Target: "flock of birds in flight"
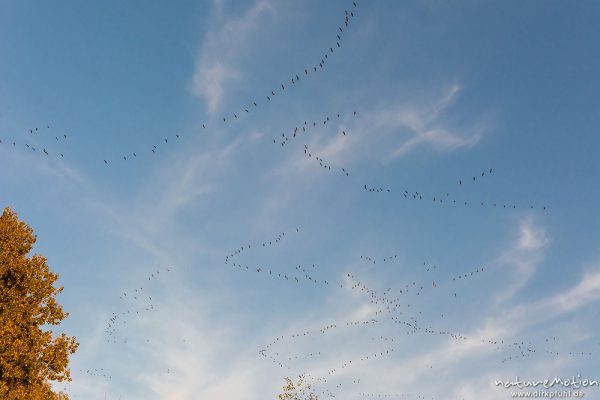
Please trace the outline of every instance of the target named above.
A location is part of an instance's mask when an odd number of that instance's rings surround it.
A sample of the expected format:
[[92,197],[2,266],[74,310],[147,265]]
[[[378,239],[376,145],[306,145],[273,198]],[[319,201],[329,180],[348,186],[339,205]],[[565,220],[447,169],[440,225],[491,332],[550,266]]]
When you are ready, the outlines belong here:
[[[459,199],[448,192],[444,194],[430,194],[426,195],[421,191],[375,186],[364,183],[363,187],[366,192],[375,193],[389,193],[397,190],[405,199],[420,200],[426,200],[430,199],[433,204],[440,205],[487,206],[500,209],[514,209],[526,207],[503,201],[474,201],[470,199]],[[304,74],[292,74],[289,81],[292,86],[298,84],[301,80],[300,75],[306,77],[321,70],[335,50],[341,48],[342,36],[345,30],[350,26],[350,22],[354,18],[357,5],[353,1],[353,11],[345,10],[343,26],[339,26],[336,35],[335,47],[330,47],[329,52],[325,51],[321,60],[311,67],[304,68]],[[273,143],[284,147],[292,140],[308,133],[311,129],[315,129],[335,120],[339,120],[345,116],[342,112],[331,116],[326,116],[320,121],[315,120],[310,122],[306,120],[301,124],[296,126],[288,133],[282,132],[280,138],[273,138]],[[305,156],[310,159],[321,168],[330,172],[337,171],[345,176],[350,176],[349,170],[345,167],[337,167],[318,155],[318,151],[314,150],[305,144],[303,150]],[[146,153],[157,154],[161,148],[182,138],[182,133],[174,133],[148,146]],[[235,112],[228,118],[227,116],[221,117],[224,123],[231,122],[250,112],[250,110],[264,104],[257,100],[252,100],[249,106],[242,107],[241,111]],[[49,135],[43,134],[42,129],[36,127],[28,130],[31,136],[54,138],[56,142],[62,144],[69,136],[65,133],[57,133]],[[37,151],[48,157],[53,153],[44,146],[37,145],[24,139],[21,144],[33,152]],[[276,95],[282,95],[286,89],[286,83],[281,83],[277,88],[270,91],[270,95],[265,97],[268,104]],[[120,156],[121,161],[131,161],[138,158],[145,151],[133,151]],[[480,176],[472,176],[473,182],[493,173],[493,168],[482,172]],[[529,209],[540,209],[546,211],[548,206],[537,206],[530,204]],[[458,184],[462,186],[472,179],[458,179]],[[113,161],[105,158],[101,161],[108,167]],[[61,149],[53,154],[63,158],[64,154]],[[202,124],[202,129],[209,129],[210,125],[206,122]],[[13,148],[18,145],[17,139],[11,141]],[[341,130],[340,135],[347,136],[347,131]],[[356,117],[358,111],[352,111],[351,116]],[[46,129],[50,130],[50,125],[46,125]],[[0,144],[4,143],[0,137]]]
[[[148,286],[152,284],[161,277],[161,269],[152,272],[144,279],[146,288],[140,281],[140,286],[123,292],[119,296],[119,300],[123,307],[120,311],[112,313],[104,329],[106,343],[116,344],[120,342],[127,345],[128,337],[123,335],[119,335],[131,322],[133,318],[138,318],[147,313],[155,312],[156,308],[151,295],[148,291]],[[162,270],[163,276],[167,274],[171,273],[171,268]],[[145,340],[150,343],[150,338]]]
[[[417,335],[444,336],[458,342],[464,342],[478,340],[503,357],[498,361],[502,364],[538,354],[568,355],[552,349],[552,345],[561,340],[555,336],[542,339],[538,342],[521,340],[506,341],[502,339],[478,339],[434,326],[436,322],[425,321],[418,295],[434,296],[436,291],[455,299],[459,290],[454,286],[457,282],[475,279],[486,271],[485,267],[475,267],[454,275],[438,276],[443,269],[434,264],[424,263],[415,269],[434,274],[430,284],[413,280],[394,288],[390,287],[384,290],[373,289],[350,271],[340,280],[331,279],[331,289],[336,288],[365,295],[372,306],[371,317],[340,322],[336,321],[275,337],[257,353],[277,367],[287,371],[298,371],[294,364],[334,356],[327,347],[314,349],[300,354],[285,353],[295,342],[316,343],[312,338],[348,334],[354,331],[370,332],[386,324],[394,324],[398,326],[394,337],[380,335],[371,337],[371,344],[358,356],[341,360],[335,365],[318,375],[303,370],[302,372],[323,397],[334,398],[342,388],[360,388],[362,378],[354,377],[349,381],[343,372],[373,362],[390,358],[401,349],[402,343],[398,335]],[[328,280],[324,277],[316,278],[317,274],[324,274],[316,264],[305,267],[299,265],[285,269],[270,269],[264,266],[256,268],[243,267],[239,259],[252,252],[264,253],[286,241],[295,241],[302,231],[295,227],[291,232],[281,232],[266,240],[237,247],[224,256],[224,265],[234,267],[231,271],[245,271],[266,277],[275,277],[299,284],[319,283],[329,288]],[[143,318],[143,313],[152,313],[156,306],[146,286],[170,273],[171,269],[151,271],[138,286],[118,294],[123,309],[113,313],[107,322],[105,330],[106,342],[112,344],[128,344],[128,338],[123,334],[133,319]],[[357,389],[353,391],[363,398],[393,398],[424,399],[428,398],[421,394],[394,393],[390,394],[364,392]],[[359,255],[360,262],[375,265],[379,263],[399,263],[398,253],[379,258],[366,255]],[[79,371],[93,377],[102,377],[108,380],[113,379],[103,367]],[[569,357],[591,357],[595,354],[590,351],[568,352]],[[338,377],[346,377],[344,381],[332,386]],[[434,370],[434,364],[424,364],[425,369]],[[166,368],[168,374],[172,373],[170,369]]]
[[52,132],[51,126],[47,124],[45,128],[36,127],[28,129],[28,138],[20,140],[18,139],[13,139],[6,142],[0,136],[0,146],[6,144],[15,148],[23,146],[27,150],[32,152],[42,154],[46,157],[53,155],[64,159],[64,154],[59,151],[52,152],[52,150],[49,150],[50,146],[38,144],[41,139],[46,140],[50,140],[54,139],[55,143],[63,146],[68,137],[67,133]]
[[[350,23],[355,16],[356,2],[353,2],[353,10],[345,10],[343,24],[338,26],[334,43],[324,51],[321,58],[314,64],[305,66],[301,72],[290,74],[289,82],[282,82],[268,92],[262,100],[257,98],[250,101],[239,110],[221,118],[223,123],[229,123],[241,119],[242,116],[250,114],[253,109],[267,105],[277,97],[283,95],[287,91],[312,75],[322,70],[327,64],[331,57],[335,54],[336,50],[341,49],[345,30],[350,27]],[[108,166],[120,160],[121,162],[132,161],[144,154],[156,155],[162,147],[159,146],[165,146],[178,140],[182,137],[182,133],[177,133],[168,135],[150,145],[144,150],[131,151],[118,157],[112,159],[107,157],[102,159],[103,164]],[[201,124],[203,130],[212,128],[208,121]],[[25,146],[36,152],[36,147],[24,142]],[[47,156],[51,154],[44,147],[42,151]],[[37,132],[38,128],[29,129],[31,133]],[[64,157],[64,153],[57,153],[61,158]],[[17,145],[17,141],[12,141],[13,146]],[[284,144],[288,138],[284,135]],[[316,127],[316,120],[312,125]],[[64,133],[64,140],[68,136]],[[0,137],[0,144],[3,142]],[[302,128],[306,130],[306,126]]]
[[[273,276],[299,284],[321,283],[325,286],[365,294],[373,306],[372,318],[357,320],[349,320],[343,323],[335,322],[326,325],[275,337],[257,353],[279,368],[290,371],[298,371],[293,365],[310,359],[325,358],[333,355],[325,348],[318,348],[303,354],[290,354],[277,349],[284,344],[292,344],[300,340],[310,342],[314,336],[322,337],[359,328],[369,330],[386,323],[397,324],[405,335],[422,335],[445,336],[454,341],[463,342],[478,340],[503,357],[498,362],[502,364],[539,353],[567,356],[566,354],[550,349],[556,337],[546,339],[537,343],[530,341],[505,341],[501,339],[482,339],[472,338],[460,333],[437,327],[432,323],[423,320],[423,312],[418,310],[422,304],[419,297],[443,296],[454,299],[466,288],[459,283],[476,279],[488,269],[482,266],[466,269],[462,273],[446,274],[445,278],[437,277],[441,270],[437,265],[424,262],[419,269],[434,275],[429,282],[410,281],[395,289],[391,287],[381,292],[370,287],[354,274],[349,272],[342,281],[335,283],[334,278],[314,277],[320,270],[314,264],[307,268],[301,265],[276,270],[261,266],[255,269],[246,265],[239,259],[253,250],[262,251],[277,245],[285,239],[294,240],[290,234],[282,232],[271,239],[255,245],[249,244],[238,247],[225,256],[224,264],[234,266],[233,271],[244,271],[268,277]],[[380,335],[371,339],[379,348],[354,358],[345,360],[318,376],[302,371],[316,387],[327,384],[343,371],[358,365],[392,356],[397,349],[394,338]],[[398,263],[398,253],[378,258],[367,255],[360,255],[360,261],[373,265],[380,263]],[[338,383],[335,387],[325,386],[319,391],[320,396],[335,397],[344,384]],[[380,394],[361,392],[364,397],[380,398],[403,397],[407,394]],[[577,355],[591,357],[593,352],[583,351],[567,353],[572,357]],[[360,384],[360,378],[356,378],[344,385],[351,386]],[[427,364],[425,368],[433,370],[435,365]],[[442,322],[444,317],[442,313],[436,322]],[[426,398],[417,393],[413,398]],[[294,233],[299,234],[302,230],[295,228]]]
[[[306,354],[284,354],[276,349],[285,342],[292,342],[317,336],[323,337],[350,330],[372,329],[383,324],[385,319],[390,323],[399,325],[406,335],[424,334],[435,335],[445,335],[455,340],[463,341],[469,339],[458,333],[440,329],[420,323],[421,312],[417,310],[419,296],[449,287],[456,297],[455,288],[450,287],[458,280],[475,279],[477,275],[485,271],[482,267],[443,279],[434,279],[431,285],[415,281],[410,281],[396,289],[389,288],[381,292],[372,288],[352,273],[348,273],[341,281],[327,278],[324,271],[315,264],[305,266],[299,264],[285,268],[268,267],[264,264],[253,268],[243,264],[241,259],[250,253],[264,253],[286,241],[297,241],[303,231],[298,227],[289,232],[281,232],[265,240],[240,246],[229,252],[224,258],[224,265],[233,267],[232,271],[242,271],[299,285],[306,284],[326,288],[335,288],[363,294],[369,299],[373,309],[372,318],[349,320],[342,323],[334,322],[323,326],[276,337],[257,353],[283,369],[292,370],[293,363],[304,360],[321,358],[328,352],[324,349],[318,349]],[[143,318],[145,314],[154,312],[158,307],[150,292],[150,288],[153,283],[171,273],[171,268],[153,270],[134,287],[120,292],[118,296],[121,309],[111,314],[106,324],[104,332],[106,343],[116,345],[138,345],[151,342],[136,335],[131,338],[127,336],[128,327]],[[355,366],[390,357],[398,350],[395,346],[397,339],[381,335],[372,337],[373,345],[379,346],[376,351],[365,349],[365,353],[356,358],[344,360],[319,376],[307,374],[314,384],[324,385],[333,380],[343,371]],[[113,379],[102,367],[80,371],[90,376],[103,377],[108,380]],[[325,387],[319,393],[324,396],[334,396],[334,390],[339,391],[343,386],[339,382],[335,388]],[[398,254],[392,254],[379,259],[384,263],[398,263]],[[433,273],[440,270],[437,266],[425,263],[420,267]],[[363,255],[359,259],[366,263],[378,263],[375,257]],[[360,384],[360,378],[354,378],[352,385],[356,386]],[[493,342],[494,347],[502,346],[502,342]],[[143,343],[131,343],[133,339]],[[171,373],[170,369],[166,367],[167,373]]]
[[[347,372],[356,366],[391,357],[400,350],[399,336],[371,335],[371,343],[356,357],[344,359],[319,374],[297,370],[296,365],[311,360],[333,356],[325,347],[299,354],[286,353],[284,345],[301,341],[310,342],[313,338],[347,334],[352,331],[369,332],[386,324],[395,326],[396,334],[444,336],[458,342],[478,340],[500,355],[499,362],[503,364],[540,354],[555,356],[590,357],[594,355],[591,351],[570,352],[558,351],[553,346],[561,340],[551,336],[538,342],[529,340],[477,339],[437,326],[444,318],[443,312],[433,321],[425,319],[423,313],[424,302],[436,296],[445,297],[444,304],[457,299],[464,289],[459,283],[478,279],[487,270],[483,266],[467,269],[460,273],[443,277],[438,266],[424,262],[420,268],[433,276],[426,282],[411,280],[398,287],[381,290],[373,289],[352,272],[347,272],[343,279],[330,276],[315,264],[292,263],[287,266],[273,266],[266,263],[250,265],[242,260],[248,252],[265,251],[302,233],[299,227],[290,232],[282,232],[270,239],[254,244],[246,244],[235,249],[225,256],[223,263],[237,273],[248,273],[266,279],[275,280],[278,284],[303,285],[331,290],[343,290],[366,296],[372,309],[370,318],[352,319],[342,322],[336,321],[275,337],[257,353],[280,368],[305,374],[321,396],[333,398],[341,389],[349,386],[358,397],[368,399],[409,399],[426,400],[423,394],[365,392],[361,389],[361,379],[357,377],[347,378]],[[149,287],[154,281],[170,273],[172,269],[154,270],[138,286],[119,294],[121,309],[112,313],[106,323],[104,334],[106,343],[126,345],[133,340],[141,340],[138,335],[129,338],[127,327],[157,309],[158,305],[152,297]],[[254,99],[237,111],[222,117],[222,123],[233,123],[257,108],[268,104],[325,67],[337,50],[342,48],[343,35],[355,16],[357,4],[353,2],[352,9],[344,12],[343,25],[338,27],[334,44],[325,51],[321,59],[297,73],[291,74],[288,82],[282,82],[262,97]],[[406,200],[429,201],[436,205],[487,206],[500,209],[517,209],[518,205],[507,202],[490,202],[463,200],[448,192],[435,195],[402,188],[366,184],[362,187],[366,193],[399,194]],[[31,152],[37,152],[47,157],[54,155],[64,159],[63,151],[50,152],[47,147],[38,145],[40,136],[62,146],[70,136],[66,133],[52,132],[49,124],[44,130],[37,127],[28,130],[31,140],[0,141],[0,145],[23,146]],[[342,113],[326,116],[320,120],[306,121],[272,139],[273,144],[283,149],[312,131],[347,117],[355,117],[359,114],[354,110],[346,115]],[[181,132],[166,137],[142,150],[120,155],[121,162],[129,162],[146,153],[157,154],[162,148],[182,138]],[[340,173],[347,177],[351,176],[348,169],[336,166],[318,155],[318,151],[304,143],[303,154],[324,170]],[[456,185],[458,189],[491,177],[496,171],[491,167],[471,176],[457,180]],[[360,255],[360,261],[369,265],[399,264],[398,253],[379,258],[368,255]],[[88,376],[110,380],[112,376],[103,368],[80,368],[79,372]],[[103,164],[109,166],[117,162],[118,158],[103,158]],[[547,206],[530,205],[526,208],[547,210]],[[349,135],[345,128],[338,133],[343,137]],[[345,378],[344,382],[335,384],[337,376]],[[209,123],[204,122],[201,129],[210,129]],[[424,368],[434,370],[434,365],[428,363]]]
[[[439,206],[446,205],[474,206],[485,207],[490,207],[494,209],[504,209],[513,210],[526,208],[532,210],[538,209],[544,211],[548,211],[547,205],[538,206],[531,204],[526,206],[504,201],[474,201],[470,199],[459,199],[454,193],[446,192],[442,194],[426,194],[422,191],[417,191],[410,189],[401,188],[399,191],[404,199],[418,201],[430,201],[434,204]],[[483,178],[492,174],[494,168],[481,172],[480,176],[473,175],[471,179],[460,179],[457,181],[459,188],[465,186],[467,182],[475,183]],[[371,193],[392,193],[392,187],[370,186],[366,184],[363,187],[364,191]]]

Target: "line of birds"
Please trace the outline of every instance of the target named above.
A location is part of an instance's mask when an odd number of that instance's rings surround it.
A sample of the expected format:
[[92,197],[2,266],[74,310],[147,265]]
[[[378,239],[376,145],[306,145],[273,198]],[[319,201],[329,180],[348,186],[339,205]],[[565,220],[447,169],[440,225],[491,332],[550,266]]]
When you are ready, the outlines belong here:
[[[478,178],[478,176],[475,176],[475,175],[470,178],[472,179],[459,179],[458,182],[461,186],[465,183],[470,181],[475,182]],[[487,175],[491,175],[493,171],[493,168],[489,168],[488,170],[485,170],[480,173],[479,178],[482,178],[486,176]]]
[[[303,355],[284,355],[272,350],[275,354],[273,355],[268,354],[271,348],[284,340],[285,336],[280,336],[268,344],[265,348],[260,350],[258,354],[270,359],[275,363],[279,365],[283,368],[287,366],[282,363],[285,361],[300,361],[314,358],[322,355],[322,352],[317,350]],[[346,327],[355,326],[363,326],[367,325],[371,326],[377,324],[377,320],[371,320],[367,321],[351,321],[344,324]],[[293,334],[288,336],[289,340],[300,337],[301,338],[307,338],[311,336],[311,331]],[[323,328],[319,329],[319,333],[324,334],[331,329],[337,328],[337,325],[333,324]],[[382,343],[394,342],[393,338],[381,336],[377,339]],[[376,338],[372,336],[372,341],[376,340]]]
[[93,377],[101,377],[111,381],[112,378],[113,377],[102,368],[95,368],[93,369],[89,369],[83,370],[85,369],[79,369],[79,372]]
[[[309,282],[325,286],[329,285],[328,281],[323,279],[319,280],[312,276],[307,273],[306,269],[300,268],[305,275],[297,275],[293,272],[285,273],[287,272],[277,272],[277,270],[269,269],[263,266],[259,266],[251,269],[248,265],[244,265],[233,262],[235,263],[232,263],[233,267],[237,267],[239,270],[254,271],[254,270],[258,273],[262,273],[273,278],[298,283],[305,282]],[[299,271],[299,268],[295,266],[295,270]]]
[[[281,241],[282,241],[286,234],[286,232],[281,232],[273,238],[269,240],[262,241],[260,245],[254,245],[254,248],[264,248],[269,247],[275,245]],[[235,257],[252,248],[252,243],[247,245],[241,246],[236,249],[232,251],[227,255],[226,254],[224,262],[227,264]],[[300,227],[295,227],[295,234],[300,233]]]
[[[333,44],[326,49],[318,62],[310,66],[306,65],[302,72],[289,74],[289,81],[282,82],[267,93],[262,101],[255,98],[241,107],[236,111],[228,115],[222,117],[223,123],[233,122],[242,118],[242,116],[251,114],[251,110],[267,104],[273,101],[275,97],[295,86],[302,80],[323,69],[337,49],[341,48],[342,40],[345,29],[349,27],[352,19],[355,17],[357,5],[354,1],[352,10],[345,10],[343,24],[337,27],[336,37]],[[129,151],[119,157],[124,161],[136,159],[140,155],[145,153],[140,151],[134,152]],[[149,147],[146,151],[150,150],[155,155],[158,150],[158,142]],[[203,130],[211,128],[207,121],[201,124]],[[103,158],[104,165],[108,165],[113,161],[109,158]],[[164,142],[167,143],[169,139],[173,139],[173,136],[164,137]],[[180,133],[176,133],[174,139],[178,139],[183,135]]]
[[[284,132],[281,133],[281,138],[275,137],[272,139],[274,144],[279,144],[283,149],[287,143],[296,138],[309,133],[314,129],[320,128],[326,125],[328,122],[333,121],[333,117],[326,116],[322,119],[322,123],[315,120],[311,123],[306,120],[301,124],[294,127],[293,131],[288,133]],[[342,113],[337,113],[335,118],[338,120],[342,119],[345,115]],[[345,137],[347,135],[346,131],[343,129],[338,132]],[[355,117],[358,115],[357,111],[353,111],[352,116]]]
[[[381,357],[385,355],[389,355],[390,353],[394,352],[395,348],[388,348],[383,351],[379,352],[375,352],[366,354],[359,359],[355,359],[355,366],[357,361],[365,362],[369,360],[369,357],[371,357],[371,360],[377,358],[378,356]],[[353,359],[342,363],[337,367],[339,368],[334,368],[330,369],[327,373],[328,375],[332,375],[344,368],[352,366]]]
[[[375,265],[376,263],[376,259],[372,257],[368,256],[364,255],[366,256],[361,255],[360,258],[365,261],[371,263]],[[383,262],[388,262],[390,261],[398,258],[398,256],[399,255],[395,254],[394,255],[386,257],[383,258]]]
[[364,186],[364,190],[368,192],[378,193],[382,193],[385,192],[390,193],[391,191],[391,189],[386,187],[387,188],[381,187],[372,187],[365,184]]
[[[122,160],[125,161],[129,160],[138,159],[138,152],[130,152],[132,153],[125,154],[121,156]],[[169,144],[169,138],[173,142],[178,140],[181,138],[181,134],[177,133],[176,134],[169,136],[163,138],[164,144],[165,145]],[[162,142],[157,142],[152,145],[149,149],[152,154],[156,154],[159,150],[159,145],[163,145]],[[104,164],[108,166],[110,162],[107,159],[103,159]]]
[[577,357],[592,357],[595,353],[589,350],[589,348],[583,351],[556,351],[547,346],[553,344],[556,346],[559,339],[555,336],[549,338],[545,338],[545,341],[541,343],[535,343],[530,340],[526,342],[524,341],[516,341],[505,343],[501,340],[493,342],[497,345],[496,349],[499,351],[508,352],[513,352],[513,354],[502,359],[500,363],[506,363],[510,361],[517,360],[527,357],[531,357],[541,353],[555,357],[560,357],[564,358],[568,357],[572,358]]
[[[404,190],[399,191],[405,199],[421,201],[431,199],[432,203],[439,205],[458,205],[488,207],[496,209],[521,209],[525,208],[533,210],[536,209],[540,209],[544,211],[549,210],[546,205],[542,206],[531,204],[527,206],[518,205],[515,203],[495,201],[475,201],[455,198],[450,192],[447,192],[443,195],[427,195],[420,191],[416,191],[404,189]],[[380,186],[370,186],[364,183],[363,190],[370,193],[391,193],[393,188]]]
[[418,323],[415,318],[411,318],[412,322],[402,320],[397,317],[391,317],[392,322],[401,325],[405,326],[407,329],[405,333],[407,335],[411,335],[419,333],[427,334],[432,335],[442,335],[447,336],[457,341],[465,341],[469,339],[468,337],[462,334],[445,330],[436,329],[430,326],[425,327],[421,327]]
[[[332,171],[332,164],[326,161],[322,158],[316,155],[315,155],[313,159],[313,153],[311,153],[309,148],[308,145],[305,145],[304,152],[305,156],[309,158],[314,160],[319,163],[320,167],[324,168],[325,170]],[[339,171],[346,176],[349,176],[349,171],[345,168],[339,167]],[[334,171],[338,169],[334,167]]]
[[[324,334],[331,330],[338,328],[338,324],[330,324],[320,328],[316,331],[309,331],[298,332],[287,335],[282,335],[277,337],[267,344],[260,352],[265,352],[269,351],[272,347],[286,340],[291,340],[297,338],[306,337],[310,337],[318,333]],[[348,321],[343,324],[345,325],[340,325],[340,327],[370,326],[378,323],[378,321],[374,319],[368,320],[358,320]]]

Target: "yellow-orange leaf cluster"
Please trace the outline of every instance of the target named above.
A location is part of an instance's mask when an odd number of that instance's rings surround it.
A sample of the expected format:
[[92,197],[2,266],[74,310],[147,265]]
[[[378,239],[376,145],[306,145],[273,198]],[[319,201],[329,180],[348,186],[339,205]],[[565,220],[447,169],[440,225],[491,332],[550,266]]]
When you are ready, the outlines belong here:
[[283,387],[283,392],[278,396],[279,400],[318,400],[318,396],[314,392],[312,386],[306,380],[305,375],[300,375],[297,382],[294,383],[290,378],[285,377],[285,383]]
[[40,255],[27,256],[36,240],[31,228],[17,218],[16,214],[7,207],[0,218],[0,400],[50,400],[67,399],[66,394],[53,392],[50,382],[71,381],[68,366],[68,356],[76,351],[78,344],[74,337],[69,337],[64,334],[54,337],[52,331],[43,329],[58,324],[68,315],[56,301],[56,295],[62,291],[62,287],[53,287],[59,275],[51,273],[46,263],[46,259]]

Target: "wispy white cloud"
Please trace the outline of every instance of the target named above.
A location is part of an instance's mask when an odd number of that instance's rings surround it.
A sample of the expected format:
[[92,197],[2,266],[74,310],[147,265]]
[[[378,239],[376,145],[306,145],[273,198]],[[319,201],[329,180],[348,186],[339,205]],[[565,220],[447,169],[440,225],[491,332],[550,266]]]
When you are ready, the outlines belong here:
[[232,81],[239,80],[241,75],[239,71],[234,66],[222,62],[216,61],[208,65],[199,65],[196,70],[193,77],[193,93],[202,96],[207,101],[208,114],[214,114],[221,103],[224,95],[226,85]]
[[204,308],[211,304],[213,308],[218,306],[217,298],[198,295],[192,299],[181,294],[190,292],[191,288],[180,279],[174,286],[171,282],[171,290],[177,286],[177,291],[171,293],[168,299],[163,299],[160,310],[142,324],[138,323],[135,327],[137,332],[149,332],[150,341],[152,348],[152,368],[138,373],[136,379],[143,385],[149,388],[153,395],[174,400],[183,400],[195,397],[208,398],[203,395],[227,375],[227,366],[218,359],[233,360],[227,346],[233,331],[228,331],[229,327],[212,324],[210,313]]
[[524,250],[535,250],[539,249],[543,247],[547,244],[549,240],[545,232],[545,230],[534,225],[533,218],[529,217],[521,222],[520,228],[519,249]]
[[462,89],[460,85],[453,85],[443,93],[441,97],[430,99],[431,103],[426,105],[410,104],[400,104],[378,112],[375,116],[381,125],[397,126],[404,126],[416,132],[424,131],[431,124],[435,121],[451,106],[456,102]]
[[501,293],[496,298],[497,304],[507,301],[511,298],[531,280],[535,273],[538,265],[542,261],[544,247],[548,244],[549,240],[543,228],[535,225],[532,217],[527,217],[520,223],[519,234],[515,247],[502,255],[501,259],[501,263],[514,271],[514,275],[513,282],[503,288]]
[[[240,49],[247,45],[252,35],[260,26],[259,20],[266,14],[276,12],[273,6],[268,0],[259,0],[241,16],[230,18],[220,23],[218,27],[208,32],[204,39],[196,59],[196,64],[191,83],[191,89],[192,93],[205,99],[207,106],[208,113],[212,115],[217,111],[224,98],[228,85],[243,78],[243,73],[237,65],[237,55]],[[217,1],[214,5],[219,17],[222,13],[222,4]]]
[[[108,217],[116,232],[153,252],[157,256],[164,254],[151,244],[169,224],[173,224],[178,213],[196,204],[199,199],[213,195],[218,192],[219,180],[227,171],[237,150],[242,142],[246,141],[245,137],[240,137],[224,143],[210,144],[207,149],[200,153],[187,151],[172,155],[168,162],[153,170],[145,184],[137,189],[137,193],[133,204],[120,198],[98,200],[98,206]],[[168,258],[161,257],[162,262],[167,262]]]
[[577,286],[561,294],[556,295],[547,302],[548,307],[564,312],[568,312],[596,301],[600,298],[600,271],[596,271],[594,272],[587,272],[583,277]]
[[353,158],[377,157],[381,159],[391,160],[405,156],[420,146],[429,145],[440,151],[450,151],[462,148],[475,146],[489,127],[482,123],[476,117],[468,125],[457,125],[452,123],[452,113],[450,108],[459,101],[460,94],[462,89],[460,85],[456,84],[451,86],[439,96],[432,95],[427,97],[427,103],[403,100],[386,107],[380,107],[375,110],[363,110],[355,120],[348,118],[338,127],[340,131],[345,129],[351,133],[348,137],[331,136],[329,141],[321,144],[333,154],[323,152],[328,156],[345,155],[347,163],[349,154]]
[[[429,103],[424,105],[414,102],[401,101],[393,105],[373,110],[363,110],[356,116],[347,116],[339,122],[333,120],[329,128],[310,133],[310,139],[304,141],[315,154],[324,159],[327,163],[337,167],[351,168],[367,161],[390,161],[407,155],[419,147],[428,145],[439,151],[449,151],[475,146],[489,127],[476,119],[468,125],[455,126],[450,108],[459,100],[461,85],[453,85],[440,96],[428,96]],[[273,170],[273,175],[279,175],[292,173],[305,174],[307,169],[313,162],[298,151],[285,160],[283,165]],[[348,135],[340,135],[341,131],[347,131]]]
[[379,123],[389,129],[396,130],[401,136],[405,136],[408,130],[408,137],[391,152],[390,158],[403,157],[419,146],[428,144],[439,150],[453,150],[465,147],[471,147],[478,143],[484,131],[482,127],[451,127],[447,113],[452,105],[457,102],[461,91],[461,86],[453,85],[438,99],[429,106],[402,105],[385,111],[378,115]]
[[[498,310],[497,317],[493,320],[500,326],[509,326],[517,331],[523,331],[529,326],[533,326],[545,321],[558,319],[567,314],[574,312],[582,307],[592,304],[600,299],[600,270],[597,266],[582,275],[580,281],[574,286],[563,291],[532,302],[523,302],[511,307]],[[572,339],[581,340],[581,338],[572,337]]]
[[393,151],[391,155],[393,158],[404,156],[419,145],[428,143],[439,149],[448,150],[452,150],[464,147],[469,147],[474,145],[480,140],[481,134],[480,132],[475,132],[468,136],[464,137],[443,129],[431,129],[428,130],[417,132],[414,136],[407,140]]

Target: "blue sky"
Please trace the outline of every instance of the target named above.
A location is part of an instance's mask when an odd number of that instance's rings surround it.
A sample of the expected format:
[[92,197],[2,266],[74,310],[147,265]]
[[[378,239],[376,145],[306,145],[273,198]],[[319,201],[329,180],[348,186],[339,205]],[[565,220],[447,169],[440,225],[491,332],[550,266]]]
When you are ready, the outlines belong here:
[[[597,2],[471,2],[318,2],[216,0],[200,2],[0,2],[0,205],[13,207],[38,235],[36,251],[44,255],[66,289],[59,299],[71,315],[60,327],[78,338],[81,347],[71,361],[73,381],[66,386],[73,399],[274,399],[285,377],[305,372],[321,393],[333,393],[339,398],[374,398],[385,393],[396,398],[507,399],[510,392],[494,387],[494,379],[539,379],[578,375],[598,379],[600,274],[599,156],[600,8]],[[144,303],[119,298],[140,287],[152,300]],[[105,330],[113,313],[119,316],[111,335]],[[392,349],[387,355],[360,361],[367,355]],[[345,9],[354,13],[344,27]],[[429,334],[427,329],[460,335]],[[377,323],[345,325],[375,319]]]

